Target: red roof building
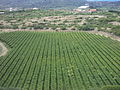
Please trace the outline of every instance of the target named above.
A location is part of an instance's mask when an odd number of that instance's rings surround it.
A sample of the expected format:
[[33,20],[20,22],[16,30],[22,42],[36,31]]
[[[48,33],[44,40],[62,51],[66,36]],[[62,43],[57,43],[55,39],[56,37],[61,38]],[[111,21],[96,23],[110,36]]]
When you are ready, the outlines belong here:
[[98,10],[96,9],[91,9],[88,11],[92,12],[96,12]]

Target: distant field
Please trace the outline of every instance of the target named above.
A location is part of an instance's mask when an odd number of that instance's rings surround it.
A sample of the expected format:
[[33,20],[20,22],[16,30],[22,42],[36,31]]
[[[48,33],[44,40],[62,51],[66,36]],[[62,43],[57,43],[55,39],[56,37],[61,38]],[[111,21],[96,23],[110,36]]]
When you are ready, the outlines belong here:
[[8,29],[14,29],[38,30],[71,30],[76,31],[74,30],[85,31],[102,31],[112,33],[118,36],[120,36],[120,17],[119,13],[107,12],[106,11],[102,12],[98,10],[97,12],[93,13],[81,13],[73,11],[67,10],[22,10],[24,11],[9,12],[5,12],[5,14],[0,14],[0,31]]
[[0,58],[0,87],[11,88],[21,88],[24,90],[84,90],[84,89],[97,88],[102,87],[108,85],[120,85],[120,42],[114,41],[109,38],[103,37],[99,35],[96,35],[83,32],[24,32],[20,31],[22,32],[17,32],[1,33],[0,36],[0,40],[8,45],[11,49],[7,56],[1,57]]

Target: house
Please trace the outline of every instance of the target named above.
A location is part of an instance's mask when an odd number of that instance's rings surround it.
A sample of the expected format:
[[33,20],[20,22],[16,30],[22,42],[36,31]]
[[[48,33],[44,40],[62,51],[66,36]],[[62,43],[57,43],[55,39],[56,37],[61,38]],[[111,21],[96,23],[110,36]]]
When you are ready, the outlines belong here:
[[98,10],[96,9],[90,9],[89,12],[96,12]]
[[10,13],[11,12],[14,11],[18,11],[20,9],[16,8],[9,8]]

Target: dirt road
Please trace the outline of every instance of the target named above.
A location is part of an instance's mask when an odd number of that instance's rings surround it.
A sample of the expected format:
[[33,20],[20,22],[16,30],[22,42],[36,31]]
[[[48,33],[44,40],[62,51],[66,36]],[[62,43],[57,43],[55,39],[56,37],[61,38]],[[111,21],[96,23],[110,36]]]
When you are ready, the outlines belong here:
[[5,56],[7,54],[8,50],[3,43],[0,42],[0,57],[3,56]]

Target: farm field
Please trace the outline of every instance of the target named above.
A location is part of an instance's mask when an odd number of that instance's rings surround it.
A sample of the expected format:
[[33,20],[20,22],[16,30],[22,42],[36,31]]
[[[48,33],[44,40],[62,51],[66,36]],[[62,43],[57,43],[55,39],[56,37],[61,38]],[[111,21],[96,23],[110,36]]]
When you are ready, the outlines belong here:
[[4,42],[5,43],[9,46],[10,50],[6,56],[4,56],[0,57],[0,87],[5,88],[16,88],[24,90],[94,90],[91,88],[100,88],[107,85],[120,85],[120,42],[113,40],[109,38],[98,35],[86,33],[87,32],[36,32],[20,31],[16,31],[18,32],[14,32],[2,33],[0,35],[0,41]]

